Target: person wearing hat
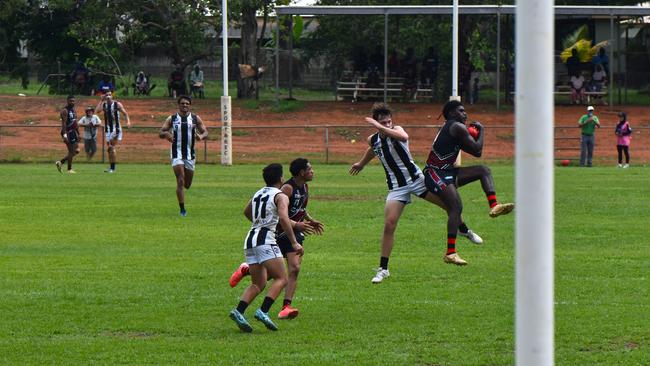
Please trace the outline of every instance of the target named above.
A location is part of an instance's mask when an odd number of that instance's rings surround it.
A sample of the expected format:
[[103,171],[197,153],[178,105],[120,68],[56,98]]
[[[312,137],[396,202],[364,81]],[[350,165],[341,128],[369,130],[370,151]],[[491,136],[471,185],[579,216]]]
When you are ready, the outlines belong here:
[[578,122],[578,124],[581,129],[581,143],[580,166],[584,167],[586,162],[586,167],[591,167],[595,140],[594,133],[596,127],[600,128],[599,118],[594,113],[594,106],[587,106],[587,114],[581,116]]
[[97,135],[97,128],[101,125],[101,121],[99,117],[94,114],[95,107],[91,106],[85,107],[85,115],[78,121],[79,125],[84,127],[84,151],[86,152],[88,161],[92,159],[97,150],[97,143],[96,139]]

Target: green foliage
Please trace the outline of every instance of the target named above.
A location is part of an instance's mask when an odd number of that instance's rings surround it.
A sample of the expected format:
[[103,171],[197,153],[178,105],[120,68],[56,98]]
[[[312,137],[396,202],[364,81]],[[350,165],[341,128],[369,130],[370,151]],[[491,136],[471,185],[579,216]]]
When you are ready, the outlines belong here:
[[[186,195],[189,216],[180,219],[174,193],[175,181],[169,165],[120,165],[117,174],[108,175],[96,164],[76,164],[77,175],[58,174],[52,164],[1,165],[3,189],[0,199],[0,256],[3,282],[0,288],[0,359],[3,364],[37,365],[48,364],[197,364],[236,365],[245,360],[252,365],[510,365],[514,363],[514,286],[515,280],[514,215],[492,219],[487,216],[487,204],[478,182],[461,189],[467,224],[484,238],[485,244],[477,247],[461,237],[456,247],[470,264],[462,269],[442,263],[446,237],[445,212],[417,198],[406,208],[399,225],[390,264],[391,277],[378,286],[369,283],[378,262],[386,189],[384,171],[376,164],[370,165],[357,177],[348,176],[348,165],[315,165],[316,177],[310,185],[309,213],[326,224],[324,236],[308,236],[294,304],[302,312],[296,320],[279,322],[279,332],[269,332],[251,317],[263,299],[257,298],[246,313],[255,329],[253,334],[241,334],[227,316],[250,281],[247,276],[235,290],[226,285],[230,274],[243,261],[243,240],[250,225],[241,212],[253,193],[262,186],[261,165],[209,166],[199,164],[192,188]],[[650,253],[643,245],[649,233],[645,223],[650,174],[648,168],[602,169],[557,168],[555,183],[555,364],[560,365],[645,365],[650,356],[645,318],[650,310],[647,277]],[[512,166],[491,166],[501,201],[514,199],[514,171]],[[274,320],[283,297],[270,309]],[[597,199],[585,195],[601,186]]]

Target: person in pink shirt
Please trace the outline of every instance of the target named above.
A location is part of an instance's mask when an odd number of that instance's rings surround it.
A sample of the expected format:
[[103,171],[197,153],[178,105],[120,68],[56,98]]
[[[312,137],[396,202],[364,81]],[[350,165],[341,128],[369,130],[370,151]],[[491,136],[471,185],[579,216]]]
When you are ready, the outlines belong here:
[[[626,113],[622,111],[618,113],[619,118],[619,122],[616,126],[615,133],[617,137],[618,165],[619,168],[628,168],[630,159],[629,152],[629,147],[632,135],[632,130],[627,119]],[[622,165],[622,156],[623,152],[625,155],[625,163],[626,164]]]

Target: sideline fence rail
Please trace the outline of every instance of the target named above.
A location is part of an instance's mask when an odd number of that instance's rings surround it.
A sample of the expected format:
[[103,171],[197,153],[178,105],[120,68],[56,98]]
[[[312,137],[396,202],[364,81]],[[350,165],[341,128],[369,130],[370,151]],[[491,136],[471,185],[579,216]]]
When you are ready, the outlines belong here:
[[[358,160],[366,150],[366,138],[376,130],[366,125],[353,125],[322,124],[316,125],[272,126],[255,125],[247,126],[232,126],[234,163],[250,163],[289,160],[299,155],[321,163],[351,163]],[[60,125],[0,125],[0,162],[52,162],[63,157],[66,151],[59,134]],[[124,130],[124,138],[117,150],[119,163],[164,163],[169,161],[170,143],[158,137],[159,126],[134,126]],[[514,125],[487,125],[482,160],[514,160]],[[440,124],[402,125],[410,135],[409,145],[415,159],[419,164],[425,161]],[[560,125],[555,127],[555,158],[574,160],[579,159],[580,141],[580,129],[573,125]],[[610,164],[616,160],[616,142],[613,125],[606,125],[596,131],[595,163]],[[196,146],[196,157],[198,162],[210,164],[220,163],[220,126],[208,126],[209,138]],[[644,126],[633,126],[634,132],[630,153],[634,164],[650,161],[650,127]],[[97,140],[98,150],[92,161],[98,163],[108,161],[104,134],[102,132]],[[74,159],[78,162],[86,162],[83,139],[79,143],[80,154]],[[465,162],[474,159],[464,153]]]

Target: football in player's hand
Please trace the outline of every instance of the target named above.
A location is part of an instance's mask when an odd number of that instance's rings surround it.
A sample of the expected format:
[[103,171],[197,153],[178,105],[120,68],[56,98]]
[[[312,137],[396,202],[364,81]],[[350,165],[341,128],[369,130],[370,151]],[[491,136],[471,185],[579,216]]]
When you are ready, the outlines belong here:
[[468,129],[469,134],[475,139],[477,139],[479,135],[479,130],[474,126],[469,126]]

